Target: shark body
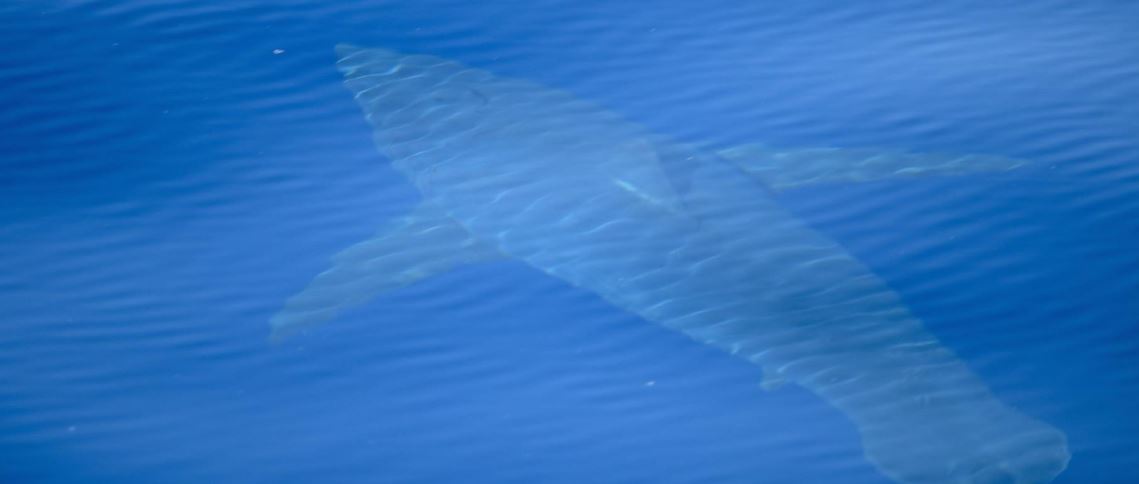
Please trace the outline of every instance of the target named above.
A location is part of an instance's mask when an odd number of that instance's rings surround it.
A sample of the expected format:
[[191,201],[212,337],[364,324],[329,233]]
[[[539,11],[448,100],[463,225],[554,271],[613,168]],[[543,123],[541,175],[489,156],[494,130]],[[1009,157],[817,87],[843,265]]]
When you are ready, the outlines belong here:
[[1001,403],[978,377],[930,333],[884,282],[837,244],[796,219],[778,204],[772,192],[817,183],[1012,169],[1022,162],[996,157],[934,155],[826,149],[776,150],[756,145],[712,153],[668,140],[591,103],[527,81],[504,78],[441,58],[340,45],[338,67],[374,129],[376,145],[423,194],[420,208],[334,258],[334,266],[288,302],[272,322],[276,334],[333,318],[343,308],[362,303],[377,294],[468,263],[509,257],[594,293],[621,308],[762,366],[766,388],[786,380],[812,391],[846,415],[859,428],[866,457],[886,476],[906,484],[1048,483],[1065,468],[1070,457],[1064,433]]

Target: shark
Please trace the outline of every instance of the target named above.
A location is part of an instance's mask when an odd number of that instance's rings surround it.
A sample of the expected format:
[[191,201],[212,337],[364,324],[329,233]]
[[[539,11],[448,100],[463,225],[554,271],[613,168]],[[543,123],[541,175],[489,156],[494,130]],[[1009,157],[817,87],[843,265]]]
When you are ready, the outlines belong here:
[[337,68],[373,130],[376,147],[422,195],[418,207],[333,257],[331,267],[289,300],[270,322],[274,339],[325,321],[382,294],[469,264],[510,259],[595,294],[615,306],[759,366],[764,389],[790,383],[810,391],[844,414],[858,430],[865,459],[888,479],[905,484],[1025,484],[1050,482],[1066,468],[1071,457],[1065,433],[1006,404],[914,315],[895,291],[837,242],[826,237],[780,205],[777,193],[812,185],[1013,170],[1027,162],[998,156],[917,153],[872,149],[820,148],[784,149],[755,144],[718,150],[673,140],[569,92],[431,56],[342,44],[336,46]]

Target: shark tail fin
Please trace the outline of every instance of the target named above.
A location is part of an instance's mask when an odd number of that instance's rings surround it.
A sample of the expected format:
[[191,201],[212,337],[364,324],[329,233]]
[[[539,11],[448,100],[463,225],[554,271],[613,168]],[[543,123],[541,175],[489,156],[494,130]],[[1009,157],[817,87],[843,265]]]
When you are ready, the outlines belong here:
[[348,247],[333,257],[333,266],[320,274],[303,290],[289,299],[282,310],[270,319],[272,341],[277,341],[302,328],[329,321],[345,309],[363,304],[385,292],[403,287],[464,264],[496,259],[499,255],[496,251],[480,243],[441,210],[427,204],[422,204],[410,214],[392,221],[371,238]]

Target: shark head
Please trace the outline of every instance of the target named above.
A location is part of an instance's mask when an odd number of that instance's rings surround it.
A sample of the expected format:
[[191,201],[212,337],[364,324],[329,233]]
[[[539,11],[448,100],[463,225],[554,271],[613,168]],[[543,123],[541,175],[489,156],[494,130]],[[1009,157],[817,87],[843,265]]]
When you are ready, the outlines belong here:
[[[436,57],[423,55],[406,55],[392,50],[377,48],[361,48],[346,44],[338,44],[335,49],[339,59],[337,66],[344,76],[347,87],[352,91],[375,130],[377,145],[394,159],[402,159],[445,141],[447,134],[464,133],[474,127],[481,110],[490,99],[478,90],[491,76],[455,62]],[[468,126],[458,126],[463,121],[472,123]]]
[[338,67],[373,127],[377,147],[423,190],[450,180],[494,179],[498,178],[514,180],[549,178],[563,180],[566,185],[587,188],[599,192],[612,191],[644,205],[676,214],[682,210],[673,184],[663,170],[653,145],[641,132],[615,133],[596,130],[595,124],[582,122],[583,114],[612,116],[601,108],[562,91],[538,86],[531,82],[499,76],[446,59],[427,55],[408,55],[389,49],[337,45]]

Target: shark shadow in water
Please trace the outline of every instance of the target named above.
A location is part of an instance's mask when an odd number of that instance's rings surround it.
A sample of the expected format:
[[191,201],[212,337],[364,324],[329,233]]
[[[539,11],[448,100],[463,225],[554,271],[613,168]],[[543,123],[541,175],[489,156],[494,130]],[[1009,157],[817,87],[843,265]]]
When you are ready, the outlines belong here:
[[1066,467],[1070,456],[1064,433],[1001,403],[969,368],[930,334],[887,285],[841,247],[780,208],[772,192],[813,184],[1016,169],[1022,162],[1005,158],[823,148],[780,150],[754,145],[713,152],[669,140],[600,107],[563,92],[435,57],[340,45],[338,67],[374,130],[376,145],[422,193],[421,206],[372,237],[337,254],[332,267],[290,300],[271,321],[275,338],[303,326],[330,320],[343,309],[463,264],[510,258],[595,293],[616,306],[762,366],[765,388],[787,381],[812,391],[846,415],[859,429],[866,457],[886,476],[906,484],[1048,483]]

